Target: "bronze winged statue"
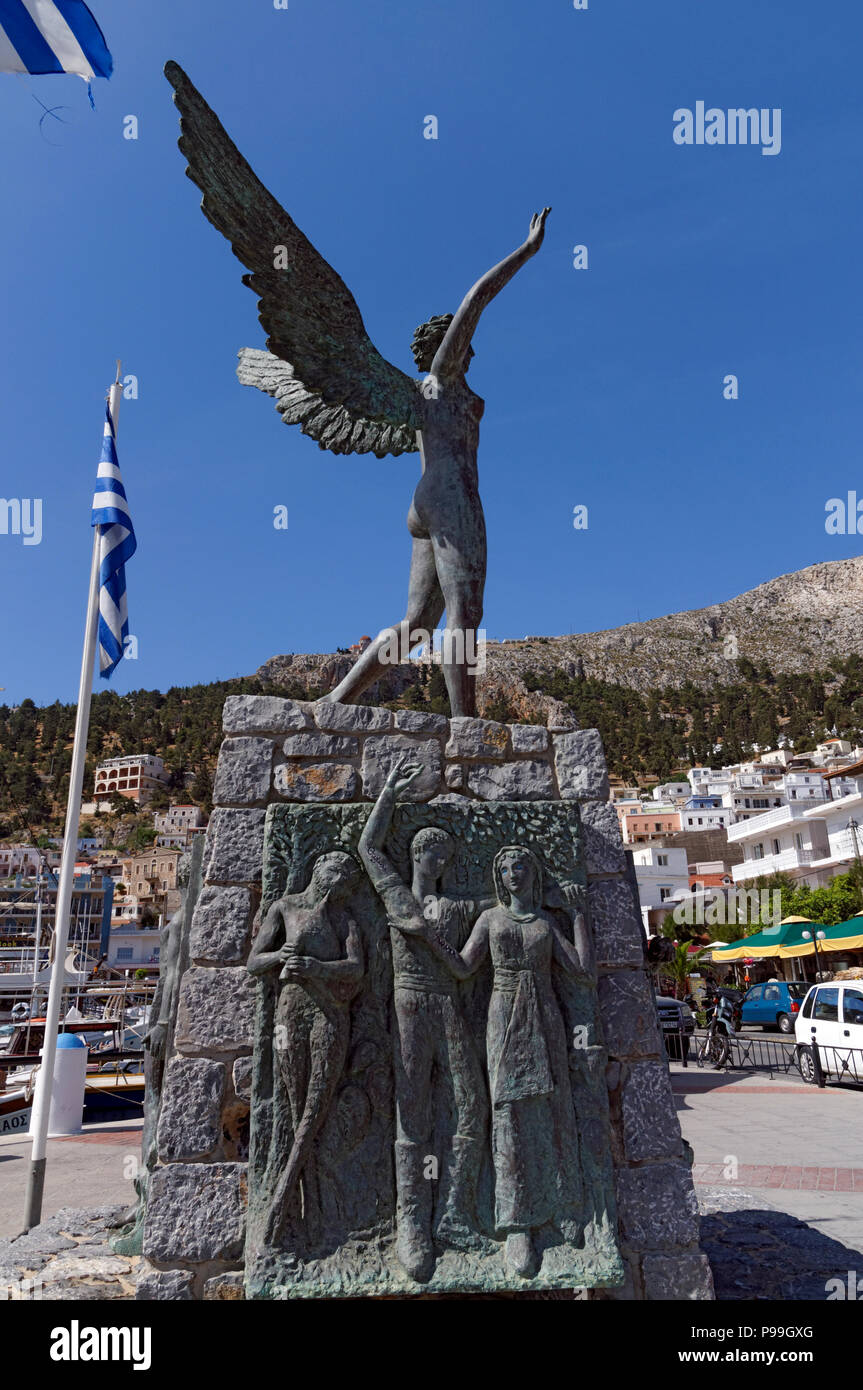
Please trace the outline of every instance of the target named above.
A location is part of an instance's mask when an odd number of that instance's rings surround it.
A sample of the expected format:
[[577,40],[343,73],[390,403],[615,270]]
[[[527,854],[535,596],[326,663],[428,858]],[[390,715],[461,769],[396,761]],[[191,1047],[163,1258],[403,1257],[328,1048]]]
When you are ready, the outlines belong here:
[[187,174],[203,192],[202,209],[249,271],[242,279],[259,297],[259,319],[267,335],[267,350],[243,349],[239,355],[238,379],[273,396],[282,418],[335,454],[373,453],[379,458],[418,450],[423,470],[406,519],[413,544],[405,619],[382,630],[327,699],[351,704],[382,675],[382,665],[428,641],[446,610],[442,665],[453,717],[476,713],[476,633],[481,621],[486,570],[486,531],[478,487],[477,448],[484,403],[467,385],[466,374],[473,352],[471,341],[484,308],[542,244],[549,207],[532,217],[526,241],[469,289],[456,314],[435,316],[415,330],[411,349],[422,380],[414,379],[384,359],[372,344],[352,293],[255,175],[193,83],[175,62],[164,67],[181,114],[180,148],[188,162]]

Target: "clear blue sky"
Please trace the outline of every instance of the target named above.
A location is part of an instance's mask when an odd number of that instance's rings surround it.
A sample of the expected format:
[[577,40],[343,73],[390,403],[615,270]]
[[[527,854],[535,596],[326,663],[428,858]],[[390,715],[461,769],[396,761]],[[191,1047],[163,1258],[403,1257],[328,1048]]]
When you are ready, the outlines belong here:
[[[269,399],[235,382],[236,349],[263,345],[254,296],[241,285],[239,263],[202,214],[176,145],[177,115],[161,66],[170,56],[184,65],[257,171],[351,288],[378,349],[407,371],[412,329],[431,314],[453,311],[472,281],[524,238],[532,210],[553,205],[544,248],[486,313],[476,337],[470,384],[486,400],[479,467],[490,540],[485,626],[490,637],[592,630],[722,600],[783,572],[860,552],[860,538],[825,535],[825,500],[863,486],[860,449],[861,53],[863,10],[858,0],[727,0],[721,7],[684,0],[594,0],[580,13],[566,0],[435,0],[294,0],[281,12],[268,0],[90,0],[116,59],[113,80],[95,83],[95,115],[79,78],[0,76],[4,216],[0,225],[3,326],[1,496],[43,498],[43,543],[0,534],[0,682],[8,702],[75,698],[90,547],[89,510],[100,444],[102,400],[118,354],[141,389],[121,410],[119,452],[140,546],[127,571],[131,625],[141,652],[111,682],[120,692],[248,674],[275,652],[329,651],[402,616],[411,543],[404,524],[419,460],[332,457],[279,420]],[[782,108],[782,153],[765,158],[758,148],[680,147],[672,141],[672,112],[701,100],[718,107]],[[572,269],[574,244],[589,245],[590,270]],[[589,531],[572,530],[573,506],[589,506]],[[740,400],[723,401],[722,379],[739,375]],[[43,122],[32,92],[69,122]],[[439,140],[421,138],[425,115],[438,115]],[[123,116],[138,116],[139,140],[123,140]],[[288,532],[272,528],[276,505],[289,507]]]

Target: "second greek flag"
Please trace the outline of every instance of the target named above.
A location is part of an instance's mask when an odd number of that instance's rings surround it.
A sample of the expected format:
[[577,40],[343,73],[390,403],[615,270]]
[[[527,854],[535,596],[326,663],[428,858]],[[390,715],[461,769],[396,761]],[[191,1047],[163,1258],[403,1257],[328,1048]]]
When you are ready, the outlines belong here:
[[99,527],[99,624],[100,676],[109,678],[124,654],[124,644],[128,634],[128,622],[125,565],[136,550],[136,540],[117,458],[114,426],[109,405],[106,410],[103,445],[92,509],[92,525]]

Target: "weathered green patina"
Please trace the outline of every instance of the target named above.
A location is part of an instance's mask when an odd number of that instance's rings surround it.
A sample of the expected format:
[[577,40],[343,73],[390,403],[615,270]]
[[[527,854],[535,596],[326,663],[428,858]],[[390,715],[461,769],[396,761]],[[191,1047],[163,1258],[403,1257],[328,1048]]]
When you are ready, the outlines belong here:
[[271,806],[267,814],[261,928],[248,966],[259,980],[254,1049],[246,1273],[248,1297],[275,1299],[616,1286],[623,1280],[615,1223],[604,1045],[599,1031],[594,970],[585,966],[583,913],[586,888],[579,810],[575,803],[399,803],[395,773],[375,806]]

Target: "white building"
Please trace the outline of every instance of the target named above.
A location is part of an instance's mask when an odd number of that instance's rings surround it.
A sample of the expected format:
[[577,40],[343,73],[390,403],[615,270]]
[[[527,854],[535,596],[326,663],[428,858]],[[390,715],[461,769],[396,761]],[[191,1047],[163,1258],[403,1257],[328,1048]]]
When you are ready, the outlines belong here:
[[690,890],[687,853],[684,849],[649,846],[640,846],[626,852],[632,854],[638,888],[642,917],[646,929],[650,932],[654,931],[681,900],[687,896]]
[[843,769],[845,777],[825,773],[825,780],[853,786],[854,792],[833,800],[799,799],[728,829],[728,840],[742,845],[745,861],[732,867],[735,884],[781,872],[812,887],[824,885],[837,875],[847,871],[857,858],[863,858],[863,762]]
[[732,824],[758,817],[767,811],[782,807],[785,803],[784,793],[775,787],[768,788],[763,786],[756,789],[732,787],[723,795],[723,803],[732,813]]
[[191,828],[203,826],[206,818],[200,807],[192,804],[171,805],[167,811],[154,813],[154,826],[158,834],[170,834],[184,832]]
[[38,875],[41,859],[41,851],[31,846],[10,845],[12,846],[0,846],[0,878],[11,878],[20,874],[26,877],[34,877]]
[[793,750],[787,747],[765,751],[761,756],[760,762],[764,765],[772,765],[787,769],[787,767],[794,757]]
[[691,792],[689,781],[669,782],[660,784],[653,788],[652,795],[653,800],[660,803],[677,801],[687,798]]
[[787,771],[781,783],[787,804],[797,801],[810,804],[831,799],[828,785],[820,773],[812,771],[808,772],[798,771]]
[[131,923],[122,923],[112,927],[109,940],[107,963],[110,967],[131,969],[157,966],[159,962],[159,942],[160,934],[158,928],[140,928]]
[[688,778],[693,793],[700,796],[708,795],[707,785],[711,778],[715,778],[716,774],[714,770],[710,768],[700,767],[689,769]]
[[734,823],[735,817],[733,810],[725,806],[684,806],[681,810],[681,830],[685,831],[717,829],[726,829]]

